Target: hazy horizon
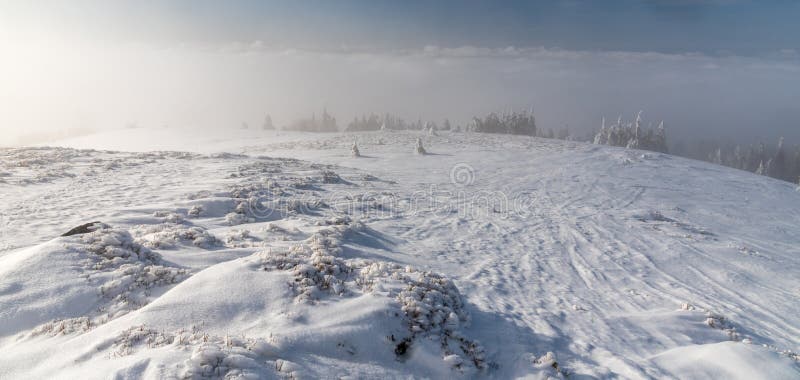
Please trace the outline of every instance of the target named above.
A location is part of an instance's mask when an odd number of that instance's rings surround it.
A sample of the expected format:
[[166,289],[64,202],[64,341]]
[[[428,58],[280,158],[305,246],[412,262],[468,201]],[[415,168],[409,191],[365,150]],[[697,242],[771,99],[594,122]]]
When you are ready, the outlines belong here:
[[784,135],[789,143],[800,143],[800,57],[795,20],[800,6],[792,2],[712,1],[630,1],[603,4],[585,1],[523,2],[409,2],[402,5],[388,2],[181,2],[110,3],[94,1],[59,3],[0,2],[0,42],[4,58],[0,64],[1,146],[59,137],[73,133],[136,125],[144,127],[239,128],[243,122],[257,127],[268,113],[279,126],[327,108],[344,128],[355,115],[393,113],[410,120],[452,121],[455,125],[493,111],[534,108],[539,127],[584,132],[599,128],[601,117],[631,119],[642,109],[645,122],[665,122],[672,140],[707,139],[739,142],[774,141]]

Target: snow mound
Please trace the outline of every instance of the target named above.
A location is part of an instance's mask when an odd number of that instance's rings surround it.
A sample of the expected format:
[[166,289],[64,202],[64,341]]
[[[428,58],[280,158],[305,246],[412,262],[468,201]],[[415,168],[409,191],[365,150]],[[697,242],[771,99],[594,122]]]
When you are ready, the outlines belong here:
[[668,369],[670,373],[679,378],[694,379],[796,379],[798,375],[798,369],[787,366],[779,357],[751,345],[729,342],[721,342],[719,343],[680,347],[669,350],[652,358],[653,362],[657,365]]
[[73,252],[78,260],[73,263],[87,283],[95,285],[99,300],[93,304],[93,310],[88,310],[82,316],[50,321],[34,328],[28,336],[35,336],[45,334],[52,336],[87,331],[96,326],[129,313],[144,306],[152,300],[153,292],[176,283],[187,277],[187,270],[170,266],[164,263],[159,256],[144,246],[136,242],[128,231],[104,226],[92,232],[80,235],[73,239],[65,238],[67,242],[64,246],[68,252]]

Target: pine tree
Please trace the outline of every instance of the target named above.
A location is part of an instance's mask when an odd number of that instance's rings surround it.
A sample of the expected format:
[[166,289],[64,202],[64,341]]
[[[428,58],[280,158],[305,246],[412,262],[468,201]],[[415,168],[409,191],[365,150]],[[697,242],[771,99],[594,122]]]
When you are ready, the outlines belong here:
[[722,165],[722,159],[721,148],[717,148],[715,152],[713,154],[710,160],[714,163],[720,165]]
[[769,176],[779,179],[790,181],[793,179],[787,175],[786,164],[786,160],[784,150],[783,148],[784,140],[782,136],[779,140],[776,152],[772,158],[770,163],[769,172]]
[[425,128],[430,136],[438,136],[437,131],[436,133],[436,128],[435,124],[426,122],[426,126]]
[[800,145],[795,145],[795,149],[792,172],[794,177],[794,178],[798,178],[799,175],[800,177]]
[[602,117],[601,122],[601,127],[600,131],[596,134],[594,140],[594,144],[603,145],[607,144],[608,142],[608,132],[606,128],[605,121],[605,117]]
[[663,119],[659,124],[656,132],[655,150],[663,153],[668,153],[669,151],[666,140],[666,134]]
[[663,121],[659,123],[658,127],[654,130],[651,122],[647,129],[642,128],[641,110],[637,115],[635,121],[624,125],[620,116],[617,122],[609,127],[606,127],[605,118],[601,118],[601,128],[594,137],[594,143],[615,146],[655,151],[664,153],[668,153],[668,145],[666,139],[666,134]]
[[741,148],[738,144],[734,149],[734,154],[733,152],[734,157],[733,159],[734,161],[732,166],[738,169],[743,169],[742,166],[744,162],[744,158],[742,154]]
[[265,130],[274,130],[275,128],[272,121],[271,117],[268,113],[265,117],[264,122],[262,125],[262,129]]

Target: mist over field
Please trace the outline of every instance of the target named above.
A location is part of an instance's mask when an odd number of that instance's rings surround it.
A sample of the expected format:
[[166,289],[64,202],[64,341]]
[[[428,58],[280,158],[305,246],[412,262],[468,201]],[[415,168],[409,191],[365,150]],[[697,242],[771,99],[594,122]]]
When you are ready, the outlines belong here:
[[[11,145],[39,142],[88,131],[136,126],[227,129],[260,122],[268,112],[280,127],[326,107],[343,124],[362,114],[389,112],[407,118],[440,121],[446,118],[462,124],[489,112],[533,108],[541,127],[588,133],[599,129],[601,119],[631,118],[642,109],[649,120],[664,120],[674,141],[704,139],[741,143],[773,142],[782,136],[793,142],[799,141],[800,55],[792,38],[779,46],[767,45],[759,49],[728,47],[727,35],[710,42],[711,31],[685,37],[688,50],[677,50],[670,40],[659,40],[662,31],[676,32],[719,22],[704,9],[693,12],[679,7],[628,9],[634,16],[600,14],[573,20],[576,30],[597,27],[596,47],[550,22],[539,27],[554,36],[550,42],[524,37],[542,35],[521,29],[516,36],[499,27],[497,39],[487,38],[480,28],[504,23],[519,27],[520,16],[505,12],[508,5],[498,5],[494,12],[482,13],[479,5],[428,10],[442,17],[412,18],[408,24],[370,20],[347,28],[331,27],[342,14],[324,11],[331,6],[245,5],[265,19],[257,23],[244,9],[211,15],[218,5],[202,2],[188,9],[173,4],[116,6],[81,0],[72,5],[9,3],[0,17],[3,49],[0,125],[3,129],[0,144]],[[380,19],[389,17],[396,6],[365,7],[364,12]],[[433,31],[450,22],[466,36],[459,38]],[[543,14],[561,15],[563,6],[531,10],[532,17]],[[770,41],[783,34],[780,17],[774,16]],[[620,40],[611,32],[621,28],[632,34]],[[720,12],[746,5],[717,5]],[[294,19],[307,16],[308,28]],[[385,35],[392,29],[399,35],[393,40]]]

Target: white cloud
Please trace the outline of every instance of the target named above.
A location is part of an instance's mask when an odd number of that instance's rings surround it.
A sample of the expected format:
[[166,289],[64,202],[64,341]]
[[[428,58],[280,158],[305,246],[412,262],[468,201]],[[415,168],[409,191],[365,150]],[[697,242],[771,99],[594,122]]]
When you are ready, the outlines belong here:
[[411,119],[422,118],[436,120],[446,117],[463,122],[471,116],[509,107],[536,107],[538,120],[545,127],[595,128],[601,116],[614,116],[644,109],[648,118],[666,120],[673,130],[672,136],[694,132],[699,128],[709,133],[725,130],[750,129],[759,124],[759,114],[777,115],[787,125],[800,118],[800,112],[792,101],[800,97],[800,65],[797,60],[694,54],[668,54],[652,52],[578,51],[532,47],[491,48],[471,46],[451,47],[427,46],[416,49],[383,50],[349,46],[318,50],[269,45],[261,41],[245,41],[222,44],[187,44],[175,46],[113,45],[76,46],[53,43],[16,47],[7,52],[20,59],[1,62],[0,80],[7,85],[0,89],[0,99],[9,111],[0,114],[0,126],[5,137],[33,130],[118,127],[135,120],[141,125],[164,125],[217,128],[238,127],[243,120],[255,125],[268,111],[279,124],[326,106],[338,116],[341,125],[364,112],[394,112]]

